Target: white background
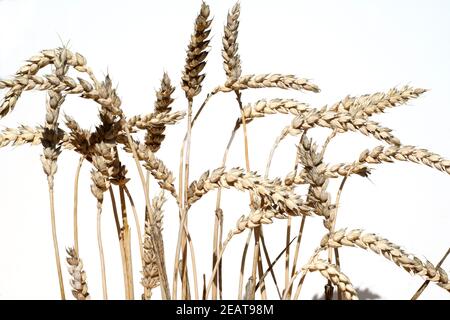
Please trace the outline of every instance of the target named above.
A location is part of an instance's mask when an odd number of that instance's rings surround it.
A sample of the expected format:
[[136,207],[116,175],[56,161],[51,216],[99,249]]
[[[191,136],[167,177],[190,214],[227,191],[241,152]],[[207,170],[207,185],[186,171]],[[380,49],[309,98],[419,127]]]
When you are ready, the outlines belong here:
[[[243,73],[290,73],[311,79],[322,88],[321,94],[290,92],[274,89],[243,92],[243,99],[247,103],[263,98],[290,97],[321,107],[350,95],[370,93],[405,84],[431,89],[428,93],[406,105],[374,118],[392,129],[403,143],[427,148],[444,156],[450,157],[448,120],[450,116],[450,3],[446,1],[245,1],[241,3],[241,21],[239,39]],[[42,50],[57,47],[70,40],[69,49],[82,53],[99,77],[109,72],[118,88],[126,115],[151,112],[162,72],[167,71],[176,85],[174,110],[186,109],[184,94],[178,85],[184,64],[186,48],[201,1],[48,1],[2,0],[0,4],[0,78],[10,78],[26,59]],[[343,194],[336,227],[362,228],[377,233],[436,264],[449,246],[450,177],[436,170],[410,163],[378,165],[370,180],[354,177],[349,180]],[[47,187],[39,158],[41,146],[1,149],[0,192],[0,299],[58,299],[59,293],[51,236]],[[385,299],[409,299],[423,281],[418,277],[412,277],[389,261],[370,252],[349,248],[341,251],[342,268],[357,288],[370,290]],[[193,133],[191,178],[196,179],[204,170],[218,167],[231,129],[239,112],[232,94],[213,98],[197,123]],[[95,231],[96,203],[90,192],[89,165],[84,165],[80,182],[80,253],[87,270],[89,289],[93,298],[101,298],[100,270]],[[62,257],[66,246],[72,246],[72,197],[74,172],[78,158],[73,152],[64,152],[59,159],[59,168],[56,178],[56,208],[59,241]],[[189,224],[197,256],[199,280],[204,272],[209,279],[211,264],[210,259],[215,193],[211,193],[191,208]],[[250,159],[252,169],[263,172],[271,144],[292,117],[277,115],[254,121],[249,127]],[[225,80],[220,53],[223,24],[234,1],[209,1],[214,20],[204,88],[195,108],[206,93]],[[103,225],[109,296],[120,300],[124,296],[118,244],[112,214],[106,197]],[[45,111],[45,94],[32,92],[23,95],[12,114],[0,120],[0,126],[14,127],[18,124],[38,125],[43,123]],[[376,146],[379,142],[355,132],[338,136],[328,150],[325,160],[331,163],[355,160],[362,150]],[[224,297],[236,299],[240,258],[245,237],[243,233],[232,241],[224,258]],[[184,123],[166,130],[167,136],[159,155],[177,176],[180,143],[186,129]],[[86,128],[92,128],[97,122],[95,104],[76,97],[68,97],[63,111],[74,117]],[[248,213],[248,194],[229,191],[223,197],[226,233],[240,216]],[[176,207],[170,198],[165,207],[164,235],[167,265],[172,266],[178,224]],[[282,176],[292,169],[297,139],[290,137],[283,142],[274,160],[271,177]],[[324,233],[321,220],[312,217],[307,222],[301,258],[304,264]],[[271,256],[275,257],[284,246],[285,221],[278,221],[265,228]],[[317,273],[307,278],[301,298],[308,299],[321,292],[325,282]],[[127,160],[131,178],[131,190],[143,216],[143,196],[135,167]],[[231,150],[229,166],[244,166],[242,135],[240,131]],[[422,299],[448,299],[448,293],[431,284]],[[140,277],[137,249],[133,246],[135,279]],[[271,298],[277,298],[272,281],[267,280]],[[284,261],[280,261],[276,269],[282,282]],[[313,136],[321,141],[328,132],[319,130]],[[64,264],[66,291],[69,297],[69,277]],[[335,181],[329,187],[334,197],[337,185]],[[136,297],[140,297],[141,287],[136,284]],[[450,260],[443,267],[449,271]],[[297,219],[292,230],[299,228]]]

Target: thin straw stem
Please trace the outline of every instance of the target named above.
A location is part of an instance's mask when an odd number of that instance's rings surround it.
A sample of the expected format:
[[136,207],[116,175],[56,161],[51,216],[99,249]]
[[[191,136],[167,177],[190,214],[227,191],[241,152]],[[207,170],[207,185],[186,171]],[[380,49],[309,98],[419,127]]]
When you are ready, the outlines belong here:
[[56,229],[55,213],[54,202],[54,191],[52,185],[50,181],[48,181],[48,185],[50,205],[51,222],[53,243],[55,258],[58,276],[60,291],[61,300],[65,300],[65,293],[61,267],[58,243]]
[[102,290],[103,294],[103,299],[106,300],[108,299],[107,287],[106,276],[105,262],[104,255],[102,240],[101,229],[101,223],[102,203],[98,201],[97,206],[97,240],[99,252],[100,261],[101,265]]
[[[238,300],[242,300],[243,296],[243,283],[245,267],[245,263],[250,241],[253,231],[253,229],[250,229],[247,236],[242,255],[240,267],[239,285],[238,292]],[[213,270],[214,272],[214,267]]]
[[73,223],[74,223],[73,227],[74,237],[74,249],[78,256],[79,256],[79,247],[78,226],[78,193],[79,177],[82,165],[84,160],[84,156],[81,156],[78,163],[76,170],[74,184],[74,194],[73,215]]
[[132,197],[127,187],[125,186],[123,187],[125,194],[126,194],[129,201],[132,209],[136,227],[139,244],[139,250],[140,256],[142,263],[142,267],[144,267],[144,258],[143,241],[141,229],[141,226],[135,205]]

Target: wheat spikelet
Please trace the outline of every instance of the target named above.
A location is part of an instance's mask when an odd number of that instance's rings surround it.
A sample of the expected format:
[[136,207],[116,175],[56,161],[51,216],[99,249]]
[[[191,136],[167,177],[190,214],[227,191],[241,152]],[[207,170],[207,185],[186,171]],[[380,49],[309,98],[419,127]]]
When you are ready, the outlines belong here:
[[237,41],[238,33],[239,22],[240,8],[240,4],[236,3],[228,14],[227,18],[227,22],[224,28],[224,35],[222,41],[223,47],[222,52],[222,56],[224,60],[223,66],[227,77],[226,86],[231,86],[241,75],[241,64],[240,57],[238,53],[238,45]]
[[[142,297],[145,301],[151,299],[151,290],[160,285],[160,277],[156,255],[157,251],[153,245],[157,238],[162,240],[162,224],[163,214],[162,207],[166,200],[162,191],[157,198],[156,196],[152,202],[153,226],[148,218],[146,221],[144,247],[144,267],[142,272],[143,276],[141,283],[146,290],[145,291]],[[156,231],[160,236],[155,238],[154,236],[153,236]],[[164,249],[163,243],[158,246],[163,249]],[[164,251],[162,251],[161,255],[164,259]]]
[[317,126],[328,128],[335,130],[338,132],[354,131],[358,131],[366,135],[370,135],[379,140],[384,141],[392,145],[400,145],[400,140],[391,134],[391,129],[380,126],[378,123],[361,118],[355,118],[347,112],[336,112],[324,109],[321,110],[311,110],[311,112],[297,116],[292,122],[288,130],[289,134],[294,135],[300,134],[305,130]]
[[85,271],[83,269],[83,262],[79,257],[77,252],[72,248],[67,248],[66,251],[68,255],[66,259],[68,264],[68,270],[71,277],[70,283],[72,287],[72,293],[74,297],[78,300],[90,300],[90,297],[86,280],[87,279]]
[[239,90],[243,90],[251,88],[273,88],[275,87],[283,89],[306,90],[306,91],[319,92],[320,90],[316,84],[310,83],[307,79],[299,78],[293,75],[269,74],[264,74],[256,75],[252,74],[250,75],[245,75],[238,78],[232,85],[228,86],[221,86],[217,87],[213,90],[213,94],[220,92],[227,92]]
[[198,181],[195,181],[190,185],[188,195],[188,203],[191,205],[209,191],[220,187],[225,188],[233,187],[241,191],[247,190],[251,191],[262,199],[267,200],[281,211],[291,215],[300,215],[309,214],[309,208],[305,206],[299,196],[294,193],[291,189],[281,184],[281,181],[277,180],[272,181],[262,178],[254,172],[248,172],[240,168],[233,168],[227,172],[222,167],[212,171],[210,175],[209,170],[203,174]]
[[338,287],[341,291],[345,300],[358,300],[357,293],[350,281],[348,277],[340,271],[338,266],[331,264],[324,260],[320,259],[315,259],[313,262],[306,266],[306,269],[311,272],[318,271],[328,280]]
[[212,20],[208,20],[210,12],[209,6],[203,2],[199,13],[195,22],[194,32],[188,45],[186,62],[182,77],[182,88],[185,92],[187,99],[192,100],[194,96],[198,95],[201,90],[201,85],[205,75],[201,73],[206,64],[205,60],[208,54],[207,48],[209,44],[209,40],[207,39],[210,33],[210,29],[209,29]]
[[425,279],[436,283],[443,288],[450,292],[450,283],[446,272],[441,268],[436,268],[428,261],[424,262],[416,256],[406,252],[399,246],[381,237],[371,233],[363,233],[361,229],[356,229],[348,231],[342,229],[324,237],[321,241],[321,246],[336,248],[343,246],[348,246],[352,247],[357,246],[363,249],[370,249],[375,253],[383,256],[387,259],[392,261],[403,269],[412,274],[419,275]]
[[414,88],[409,86],[405,86],[400,88],[392,88],[385,93],[383,92],[378,92],[373,94],[369,94],[357,97],[352,97],[348,96],[330,107],[330,110],[334,111],[345,112],[345,111],[349,112],[353,115],[366,118],[371,116],[371,115],[384,112],[386,108],[390,108],[402,105],[426,92],[427,90],[419,88]]

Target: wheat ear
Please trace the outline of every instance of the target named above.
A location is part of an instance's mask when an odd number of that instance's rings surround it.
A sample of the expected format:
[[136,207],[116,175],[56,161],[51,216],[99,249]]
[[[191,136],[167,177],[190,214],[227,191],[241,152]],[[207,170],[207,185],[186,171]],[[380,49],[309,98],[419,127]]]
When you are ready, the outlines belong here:
[[[175,89],[171,84],[170,78],[167,73],[164,73],[162,78],[160,87],[158,91],[156,91],[156,100],[154,106],[154,111],[155,115],[163,115],[168,114],[171,110],[170,106],[173,101],[172,95]],[[165,123],[155,123],[150,125],[147,130],[145,137],[145,142],[152,152],[156,152],[159,150],[164,139]]]
[[324,260],[320,259],[316,259],[306,267],[308,271],[312,272],[319,271],[321,274],[323,276],[339,288],[343,294],[343,297],[347,300],[358,300],[357,293],[350,281],[348,277],[339,270],[339,267]]
[[231,86],[241,75],[241,64],[240,57],[238,53],[238,45],[237,41],[238,33],[240,10],[240,4],[236,3],[228,14],[227,18],[227,22],[224,28],[224,35],[222,39],[223,48],[222,49],[222,56],[224,60],[223,66],[227,77],[226,86]]
[[230,85],[218,86],[213,90],[213,94],[220,92],[228,92],[238,90],[254,89],[263,88],[276,88],[285,89],[302,90],[314,92],[319,92],[320,90],[317,85],[314,84],[303,78],[299,78],[294,75],[270,74],[260,74],[258,75],[252,74],[248,75],[244,75],[238,78],[234,83]]
[[[145,230],[144,251],[144,267],[142,272],[143,276],[141,282],[144,288],[144,293],[141,297],[145,300],[151,299],[153,289],[160,285],[161,280],[156,257],[157,251],[154,247],[153,235],[155,232],[159,233],[159,237],[162,242],[162,225],[163,213],[162,206],[166,200],[162,191],[157,198],[156,196],[152,201],[153,211],[152,209],[153,221],[151,224],[149,219],[146,220]],[[163,248],[162,243],[159,247]],[[161,256],[164,256],[163,251]]]
[[325,236],[321,241],[321,246],[324,248],[328,247],[337,248],[344,246],[355,247],[359,247],[366,250],[369,249],[375,253],[383,256],[387,259],[392,261],[401,268],[412,274],[418,275],[427,280],[434,282],[446,290],[450,292],[450,284],[448,276],[442,268],[437,268],[428,261],[424,262],[416,256],[406,252],[399,246],[381,237],[371,233],[364,233],[359,229],[349,230],[342,229]]
[[210,27],[212,20],[209,18],[210,10],[209,6],[202,2],[201,8],[195,22],[194,31],[191,37],[191,40],[188,46],[185,67],[182,76],[182,88],[185,92],[187,98],[190,100],[201,92],[201,85],[205,77],[205,75],[201,73],[206,64],[205,60],[208,54],[207,48],[209,44],[208,37],[210,33]]
[[303,130],[318,126],[333,129],[340,133],[350,131],[358,131],[367,136],[370,135],[379,140],[384,141],[391,145],[397,146],[400,145],[399,139],[392,135],[391,129],[380,126],[378,123],[362,118],[356,118],[347,112],[337,112],[324,109],[320,110],[314,109],[307,113],[301,114],[293,120],[289,129],[288,130],[289,134],[294,135],[302,134]]
[[90,296],[88,290],[86,273],[83,269],[83,262],[79,257],[77,251],[73,248],[67,248],[66,251],[68,255],[66,259],[68,264],[68,271],[72,278],[70,281],[72,288],[72,293],[74,297],[78,300],[89,300]]
[[418,97],[427,91],[426,89],[418,88],[414,88],[406,85],[400,88],[392,88],[386,92],[377,92],[373,94],[368,94],[357,97],[352,97],[348,96],[331,106],[329,110],[336,111],[345,111],[349,112],[353,115],[366,118],[376,114],[383,113],[386,109],[396,107],[405,104],[411,100]]
[[361,163],[376,164],[384,162],[393,162],[394,160],[403,161],[410,161],[416,163],[421,163],[427,166],[444,172],[450,175],[450,160],[447,160],[437,154],[424,149],[413,146],[406,145],[404,146],[392,146],[388,147],[378,146],[371,150],[366,150],[362,152],[357,163]]

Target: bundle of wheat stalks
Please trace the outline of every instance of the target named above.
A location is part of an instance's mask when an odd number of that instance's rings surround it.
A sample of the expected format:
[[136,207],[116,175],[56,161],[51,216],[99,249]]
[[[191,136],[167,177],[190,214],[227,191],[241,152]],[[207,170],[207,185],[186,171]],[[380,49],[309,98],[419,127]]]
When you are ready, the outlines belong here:
[[[23,91],[39,90],[48,92],[45,123],[38,127],[21,126],[2,130],[0,137],[0,146],[30,144],[43,146],[41,159],[48,185],[54,246],[61,298],[66,299],[56,232],[54,202],[54,177],[57,172],[58,157],[62,151],[71,150],[80,155],[75,180],[77,185],[81,166],[87,162],[91,167],[91,191],[97,202],[97,235],[102,278],[103,299],[108,299],[108,294],[101,231],[102,208],[106,193],[112,205],[120,247],[126,299],[134,299],[135,283],[132,273],[131,243],[128,208],[136,225],[142,268],[142,296],[137,298],[150,299],[155,288],[160,287],[162,299],[222,299],[222,260],[228,243],[236,236],[247,231],[246,249],[254,237],[251,275],[244,275],[245,249],[239,282],[238,299],[254,299],[258,292],[263,300],[268,297],[265,282],[272,278],[282,299],[298,299],[306,274],[317,271],[326,278],[325,297],[332,300],[334,291],[339,299],[359,299],[350,279],[340,269],[339,248],[343,246],[367,249],[385,257],[410,273],[450,291],[450,284],[447,274],[442,268],[405,251],[399,246],[377,235],[359,230],[335,229],[340,196],[347,180],[354,175],[369,176],[372,166],[383,162],[410,161],[428,166],[450,174],[450,161],[432,152],[400,143],[391,130],[370,119],[372,115],[383,113],[386,109],[402,105],[423,94],[426,90],[408,86],[356,97],[349,97],[319,109],[291,99],[261,100],[244,106],[241,97],[243,91],[268,87],[319,93],[319,87],[308,80],[291,75],[275,74],[242,74],[237,42],[240,8],[238,3],[229,12],[224,30],[222,55],[226,81],[207,94],[202,102],[198,100],[205,76],[202,72],[206,64],[211,28],[210,8],[204,2],[195,21],[195,28],[190,40],[180,86],[187,98],[187,111],[172,111],[174,88],[168,74],[164,73],[152,113],[126,117],[121,108],[121,101],[108,74],[102,81],[96,78],[83,56],[64,47],[43,51],[27,60],[11,80],[0,80],[0,89],[7,90],[0,106],[1,118],[12,112]],[[220,167],[206,172],[195,181],[189,177],[191,132],[196,120],[214,95],[229,94],[234,96],[241,115],[235,124]],[[213,189],[217,194],[212,240],[213,244],[211,274],[199,285],[193,244],[189,231],[188,216],[191,206]],[[293,119],[275,140],[264,174],[250,171],[247,134],[249,122],[277,113],[293,115]],[[335,136],[349,131],[358,132],[380,141],[381,146],[365,151],[352,163],[324,163],[324,156],[327,146]],[[73,220],[74,224],[73,244],[67,251],[67,264],[71,279],[72,293],[76,299],[90,299],[87,277],[79,254],[77,208],[78,198],[75,187]],[[178,185],[173,174],[156,155],[165,137],[164,133],[167,126],[176,124],[187,117],[187,131],[181,145]],[[72,94],[98,103],[99,121],[94,131],[82,129],[75,119],[65,115],[63,128],[59,123],[61,107],[66,96]],[[162,233],[164,204],[168,195],[179,206],[179,229],[173,269],[173,282],[169,283],[166,266],[166,255]],[[223,221],[226,217],[221,208],[221,191],[231,188],[250,193],[248,214],[241,217],[232,231],[223,230]],[[297,156],[285,176],[272,179],[268,177],[272,157],[279,143],[289,135],[298,137]],[[302,236],[307,219],[322,219],[325,228],[323,238],[305,266],[298,265]],[[279,219],[287,219],[285,250],[276,258],[268,256],[262,227]],[[140,216],[128,187],[127,169],[119,157],[133,157],[145,197],[145,211]],[[244,132],[245,168],[226,168],[228,151],[239,129]],[[324,144],[319,146],[308,136],[309,130],[316,127],[328,128],[330,133]],[[272,266],[284,255],[286,259],[284,281],[278,281]],[[332,178],[342,181],[333,200],[326,186]],[[291,219],[301,219],[298,236],[291,240]],[[151,201],[148,186],[151,179],[158,181],[160,189]],[[80,73],[76,79],[66,75],[70,68]],[[306,186],[307,193],[300,195],[296,188],[300,185]],[[48,66],[52,66],[50,75],[39,75]],[[137,141],[137,135],[144,133],[144,141]]]

